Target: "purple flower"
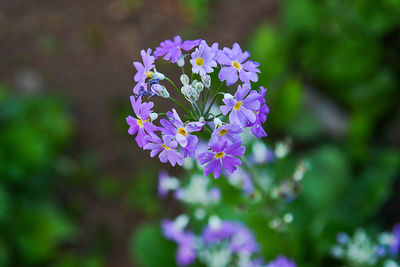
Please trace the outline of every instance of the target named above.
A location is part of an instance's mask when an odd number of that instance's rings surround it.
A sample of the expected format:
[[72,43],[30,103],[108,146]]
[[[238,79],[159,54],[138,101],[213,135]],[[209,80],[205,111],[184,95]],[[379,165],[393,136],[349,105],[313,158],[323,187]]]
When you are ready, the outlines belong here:
[[144,147],[145,150],[151,150],[150,155],[152,157],[156,156],[159,152],[159,158],[162,163],[170,162],[173,167],[176,163],[181,166],[182,166],[184,162],[181,154],[176,150],[177,146],[177,142],[170,135],[166,135],[162,136],[162,141],[156,134],[151,134],[145,138],[148,142]]
[[155,73],[150,70],[155,67],[154,66],[154,57],[150,55],[152,51],[153,50],[149,49],[146,51],[141,49],[141,53],[143,64],[139,62],[133,62],[134,65],[137,70],[137,72],[134,77],[134,79],[137,83],[134,88],[133,91],[135,94],[139,94],[141,90],[141,87],[147,87],[146,83],[145,82],[146,78],[152,78],[153,73]]
[[153,125],[150,121],[149,115],[152,111],[154,105],[151,101],[147,103],[142,101],[140,96],[136,101],[134,96],[130,97],[131,102],[136,118],[129,116],[126,119],[126,121],[130,127],[128,131],[130,135],[138,134],[135,139],[139,147],[143,148],[147,143],[145,137],[150,134],[154,132],[159,130],[159,128]]
[[233,253],[248,253],[250,254],[258,251],[259,247],[252,233],[242,224],[238,222],[228,221],[222,221],[218,227],[207,226],[204,230],[202,236],[203,242],[206,244],[213,244],[225,241],[228,241],[229,246]]
[[230,123],[239,125],[242,127],[246,127],[248,123],[254,124],[256,121],[256,112],[260,109],[260,104],[259,99],[260,97],[258,93],[252,92],[248,94],[251,89],[250,84],[243,84],[243,86],[239,85],[234,97],[230,96],[223,99],[224,105],[220,107],[221,110],[224,116],[231,111],[229,117]]
[[241,132],[242,134],[243,130],[239,125],[233,124],[226,124],[220,126],[213,131],[210,141],[211,142],[213,143],[220,142],[223,140],[227,140],[233,143],[241,140],[240,134]]
[[163,58],[166,60],[171,60],[171,62],[175,63],[182,55],[182,50],[188,51],[192,49],[196,46],[200,44],[201,40],[202,39],[192,40],[187,40],[183,42],[180,36],[175,36],[173,41],[171,40],[166,40],[160,43],[160,46],[155,49],[154,55],[158,60],[158,57],[164,56]]
[[179,266],[185,266],[190,264],[194,262],[196,258],[195,243],[195,238],[193,234],[184,232],[178,244],[178,249],[176,253],[176,260]]
[[217,62],[214,60],[215,54],[213,51],[213,48],[209,47],[205,41],[203,40],[200,44],[198,48],[191,54],[192,59],[191,57],[190,63],[192,64],[192,72],[200,74],[200,76],[203,76],[209,73],[213,72],[213,67],[217,67]]
[[237,82],[238,78],[244,83],[248,83],[251,81],[256,82],[258,81],[258,77],[256,73],[259,73],[261,71],[257,68],[260,64],[255,62],[251,60],[246,61],[250,55],[248,51],[242,52],[239,44],[235,43],[231,49],[225,47],[222,51],[218,52],[217,57],[216,56],[218,62],[222,67],[220,72],[218,76],[221,81],[226,81],[227,85],[233,84]]
[[296,264],[291,260],[281,255],[280,255],[272,261],[265,266],[268,267],[296,267]]
[[254,111],[256,116],[256,121],[251,125],[251,124],[247,126],[253,126],[251,130],[254,135],[259,138],[267,136],[266,132],[265,131],[262,126],[263,122],[264,124],[267,118],[267,114],[269,113],[269,109],[267,105],[266,104],[265,98],[266,90],[265,88],[261,86],[259,92],[259,97],[258,99],[260,103],[261,108],[257,111]]
[[179,225],[182,223],[182,218],[179,220],[179,216],[174,222],[169,220],[163,220],[161,226],[163,234],[167,239],[175,241],[178,245],[178,249],[176,253],[176,260],[179,266],[183,266],[188,265],[194,262],[196,258],[195,243],[195,236],[191,232],[183,230],[184,226],[186,222],[183,223],[183,225]]
[[241,146],[241,142],[236,142],[230,145],[227,145],[227,141],[223,140],[222,142],[211,143],[210,148],[212,149],[198,155],[198,160],[201,165],[207,164],[204,169],[204,175],[208,176],[212,171],[215,178],[218,178],[221,174],[222,170],[222,166],[227,170],[232,173],[238,168],[235,167],[242,164],[239,158],[235,158],[243,155],[245,151],[245,147]]
[[400,245],[400,223],[398,223],[394,225],[392,235],[393,235],[393,239],[390,246],[390,250],[392,254],[396,255],[399,253]]
[[198,139],[195,135],[190,135],[190,133],[200,131],[205,124],[205,122],[192,122],[185,124],[183,123],[175,109],[172,109],[172,112],[167,112],[167,114],[169,121],[165,119],[161,119],[160,122],[164,128],[161,128],[162,133],[168,135],[174,136],[174,137],[181,147],[185,157],[189,155],[189,156],[193,156],[196,149],[197,141],[198,143]]

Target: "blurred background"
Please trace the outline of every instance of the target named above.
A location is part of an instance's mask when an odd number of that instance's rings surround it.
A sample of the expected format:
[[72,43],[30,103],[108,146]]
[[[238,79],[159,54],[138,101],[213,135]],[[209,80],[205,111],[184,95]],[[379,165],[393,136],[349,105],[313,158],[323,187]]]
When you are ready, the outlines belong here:
[[[179,209],[176,204],[158,201],[156,189],[158,170],[162,168],[158,160],[150,159],[147,152],[141,151],[127,131],[125,117],[131,113],[129,98],[132,92],[134,69],[131,62],[140,60],[140,49],[154,48],[162,41],[179,34],[185,39],[201,38],[227,47],[238,41],[260,63],[262,72],[258,84],[268,88],[267,101],[271,111],[265,127],[268,133],[267,143],[288,137],[292,139],[293,153],[313,159],[321,164],[305,183],[300,203],[303,214],[310,219],[303,222],[304,228],[298,244],[308,235],[310,249],[294,256],[310,262],[323,262],[330,239],[338,231],[353,229],[358,225],[387,229],[400,220],[400,52],[400,0],[394,0],[281,0],[145,0],[108,0],[86,1],[38,0],[34,1],[2,0],[0,7],[0,266],[142,266],[133,248],[132,233],[146,221],[155,221]],[[316,229],[322,229],[322,225],[331,225],[329,238],[323,239]],[[177,168],[169,171],[178,175],[181,171]]]

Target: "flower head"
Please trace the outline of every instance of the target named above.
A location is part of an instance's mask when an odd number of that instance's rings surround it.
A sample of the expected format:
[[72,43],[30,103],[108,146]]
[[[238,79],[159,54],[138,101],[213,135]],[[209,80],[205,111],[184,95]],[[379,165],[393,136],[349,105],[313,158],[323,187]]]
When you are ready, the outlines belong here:
[[141,88],[147,88],[145,81],[148,78],[153,78],[154,71],[150,71],[154,68],[154,59],[155,59],[151,54],[152,50],[148,49],[147,51],[143,50],[141,50],[141,55],[143,63],[137,62],[133,62],[133,64],[136,68],[137,72],[134,77],[134,79],[137,83],[132,91],[136,94],[140,94]]
[[163,58],[166,60],[170,60],[174,63],[178,61],[178,60],[182,55],[182,50],[186,51],[190,51],[191,50],[196,46],[198,46],[201,40],[202,39],[192,40],[187,40],[183,42],[182,41],[181,37],[179,35],[174,37],[174,40],[166,40],[160,43],[160,46],[156,48],[154,52],[154,56],[158,59],[158,57],[164,56]]
[[223,99],[224,105],[220,107],[220,108],[224,116],[230,112],[229,119],[230,123],[239,125],[242,127],[246,127],[249,123],[254,124],[256,121],[256,115],[255,113],[259,111],[260,105],[260,100],[259,102],[260,95],[253,91],[249,94],[248,94],[251,89],[250,84],[243,84],[243,86],[239,85],[234,97],[230,96]]
[[137,133],[137,135],[135,139],[139,147],[144,147],[147,143],[145,137],[154,132],[159,130],[159,128],[151,123],[150,114],[152,113],[152,109],[154,104],[151,102],[147,103],[142,101],[141,96],[136,100],[134,96],[129,97],[136,117],[128,116],[126,119],[126,121],[130,127],[128,131],[129,135],[133,135]]
[[203,40],[200,44],[198,48],[191,54],[192,59],[191,57],[190,63],[192,64],[192,72],[200,74],[200,76],[207,75],[205,74],[209,73],[213,72],[213,68],[217,66],[217,62],[214,60],[215,54],[212,48],[208,46],[206,42]]
[[253,82],[257,82],[258,78],[257,74],[261,71],[258,69],[259,63],[254,62],[251,60],[247,60],[251,54],[247,51],[243,52],[242,51],[239,44],[235,43],[232,49],[226,48],[218,52],[217,57],[218,62],[222,67],[220,72],[218,76],[221,81],[225,81],[229,85],[236,83],[239,77],[242,82],[246,83]]
[[243,155],[245,151],[245,147],[241,146],[241,142],[236,142],[230,145],[227,144],[227,141],[223,140],[222,142],[210,143],[210,148],[212,149],[198,155],[198,160],[201,165],[208,163],[204,169],[204,175],[209,175],[212,171],[215,178],[218,178],[221,174],[222,170],[222,166],[228,171],[232,173],[238,168],[235,167],[243,163],[237,158]]
[[176,163],[181,166],[182,166],[184,162],[181,154],[176,150],[177,146],[177,142],[170,135],[166,135],[162,136],[162,141],[156,134],[151,134],[145,138],[148,143],[144,147],[145,150],[151,150],[150,155],[152,157],[156,156],[159,152],[159,158],[162,163],[170,162],[173,167]]

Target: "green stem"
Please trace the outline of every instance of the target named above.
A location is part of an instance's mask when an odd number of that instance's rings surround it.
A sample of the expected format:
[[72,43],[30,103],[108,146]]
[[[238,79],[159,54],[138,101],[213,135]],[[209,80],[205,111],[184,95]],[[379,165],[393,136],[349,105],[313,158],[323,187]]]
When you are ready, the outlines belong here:
[[172,97],[171,96],[168,98],[174,102],[188,114],[190,114],[190,112],[187,108]]
[[174,88],[178,94],[179,95],[186,101],[186,100],[180,91],[177,87],[174,82],[167,77],[165,77],[165,81],[166,80],[171,83]]
[[194,108],[194,109],[198,114],[200,118],[202,116],[202,114],[199,108],[195,102],[192,103],[192,104]]
[[208,108],[207,107],[207,111],[203,114],[207,114],[206,115],[210,112],[211,108],[215,101],[218,95],[218,94],[222,87],[223,82],[222,81],[216,92]]
[[181,69],[183,74],[185,74],[184,66],[182,66]]
[[215,116],[212,114],[210,114],[214,116],[210,119],[206,119],[206,121],[211,121],[215,118],[217,118],[221,116],[223,116],[223,114],[221,113]]

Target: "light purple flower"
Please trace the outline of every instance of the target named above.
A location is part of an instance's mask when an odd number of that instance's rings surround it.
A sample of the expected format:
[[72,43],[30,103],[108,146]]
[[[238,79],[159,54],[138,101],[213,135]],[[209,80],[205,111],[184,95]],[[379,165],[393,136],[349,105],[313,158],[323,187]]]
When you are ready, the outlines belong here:
[[255,92],[248,94],[251,89],[250,84],[243,84],[243,86],[239,85],[234,97],[223,98],[223,102],[226,104],[220,107],[220,108],[224,116],[230,112],[229,119],[231,124],[236,124],[242,127],[246,127],[248,123],[254,124],[256,121],[256,116],[255,112],[259,111],[260,105],[259,98],[259,94]]
[[205,41],[203,40],[200,44],[198,48],[191,54],[192,59],[191,57],[190,63],[192,64],[192,72],[200,74],[200,76],[203,76],[209,73],[213,72],[213,67],[217,67],[217,62],[214,60],[215,54],[213,51],[213,48],[209,47]]
[[216,56],[218,62],[222,67],[220,72],[218,76],[221,81],[226,81],[227,85],[233,84],[237,82],[238,78],[244,83],[257,82],[258,78],[257,73],[261,72],[258,68],[260,64],[252,61],[252,60],[245,61],[249,58],[250,54],[248,51],[242,52],[239,44],[235,43],[232,49],[225,47],[222,51],[218,52],[217,57]]
[[204,230],[202,234],[202,239],[205,244],[213,244],[222,242],[227,241],[230,248],[233,253],[247,253],[251,254],[259,250],[259,246],[254,237],[252,233],[242,224],[238,222],[228,221],[222,221],[220,227],[215,227],[207,226]]
[[205,122],[192,122],[185,124],[183,123],[175,109],[172,109],[172,112],[167,112],[167,116],[169,119],[169,121],[165,119],[161,119],[160,122],[163,127],[161,130],[163,134],[168,135],[172,135],[176,140],[182,148],[182,153],[183,151],[185,157],[189,155],[189,156],[193,156],[195,151],[198,140],[197,136],[191,135],[189,133],[200,131],[205,124]]
[[164,56],[163,58],[166,60],[171,60],[171,62],[175,63],[182,55],[182,50],[188,51],[192,50],[195,46],[199,45],[201,41],[201,39],[193,40],[187,40],[183,42],[182,41],[181,37],[178,35],[179,36],[175,36],[173,41],[171,40],[166,40],[160,43],[160,46],[156,48],[154,52],[154,56],[158,59],[158,57]]
[[146,78],[152,78],[153,72],[150,70],[154,68],[154,62],[155,58],[151,55],[152,50],[148,49],[147,51],[141,49],[141,53],[143,64],[139,62],[133,62],[133,64],[137,70],[137,72],[134,77],[134,79],[137,83],[133,89],[134,94],[139,94],[140,92],[141,87],[147,87],[146,83],[145,82]]
[[188,265],[194,262],[196,258],[195,243],[195,236],[190,231],[185,231],[179,226],[175,222],[168,220],[163,220],[161,226],[163,234],[167,239],[174,241],[178,244],[178,248],[176,254],[176,260],[179,266],[183,266]]
[[245,151],[245,147],[241,146],[241,142],[236,142],[230,145],[227,145],[227,141],[223,140],[222,142],[210,143],[210,148],[212,149],[198,155],[198,160],[201,165],[207,164],[204,169],[204,175],[208,176],[212,171],[215,178],[217,178],[221,175],[222,169],[222,165],[228,172],[233,173],[237,168],[235,167],[242,164],[239,158],[235,158],[243,155]]
[[184,162],[181,154],[176,150],[177,146],[177,142],[170,135],[166,135],[162,136],[162,141],[156,134],[151,134],[145,138],[148,142],[144,147],[145,150],[151,150],[150,155],[151,157],[155,157],[159,152],[159,158],[162,163],[170,162],[173,167],[176,163],[181,166],[182,166]]
[[272,261],[265,266],[268,267],[296,267],[296,265],[293,261],[289,259],[284,256],[280,255]]
[[392,254],[396,255],[399,253],[400,245],[400,223],[398,223],[394,225],[392,235],[393,235],[393,239],[390,246],[390,250]]
[[240,134],[241,132],[242,134],[243,130],[239,125],[233,124],[226,124],[220,126],[214,130],[211,137],[210,142],[214,143],[217,142],[221,142],[221,140],[226,140],[232,143],[236,142],[241,140]]
[[184,232],[179,242],[178,243],[178,248],[176,254],[176,260],[179,266],[185,266],[190,264],[194,262],[196,258],[195,243],[195,239],[194,235],[188,232]]
[[265,98],[266,90],[264,87],[260,87],[259,93],[259,97],[258,99],[260,103],[260,108],[257,112],[255,110],[256,120],[253,124],[249,124],[248,126],[252,126],[251,130],[254,135],[259,138],[267,136],[266,132],[265,131],[262,126],[263,122],[264,124],[267,118],[267,114],[269,113],[269,109],[267,105],[266,104]]
[[135,139],[139,147],[143,148],[147,143],[145,137],[150,134],[154,132],[159,130],[159,128],[153,125],[150,120],[149,114],[152,113],[152,109],[154,105],[152,102],[142,102],[141,96],[136,100],[134,96],[130,97],[131,102],[136,118],[129,116],[126,119],[126,121],[130,127],[128,131],[130,135],[138,134]]

